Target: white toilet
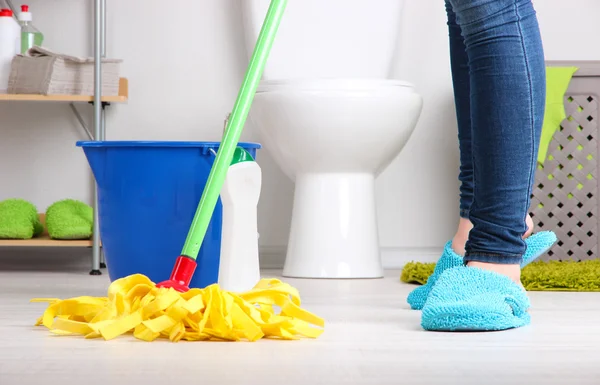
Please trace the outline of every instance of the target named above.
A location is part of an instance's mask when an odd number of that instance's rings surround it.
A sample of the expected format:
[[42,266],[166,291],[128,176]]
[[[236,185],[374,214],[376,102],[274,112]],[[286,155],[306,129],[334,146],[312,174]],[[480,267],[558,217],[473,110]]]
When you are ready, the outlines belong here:
[[[294,205],[287,254],[283,274],[287,277],[312,278],[380,278],[383,274],[380,254],[374,185],[376,177],[397,157],[412,133],[421,113],[422,99],[410,83],[389,79],[397,44],[403,0],[289,0],[250,113],[250,119],[260,132],[260,140],[279,166],[295,183]],[[270,0],[241,0],[247,48],[251,54],[269,5]]]

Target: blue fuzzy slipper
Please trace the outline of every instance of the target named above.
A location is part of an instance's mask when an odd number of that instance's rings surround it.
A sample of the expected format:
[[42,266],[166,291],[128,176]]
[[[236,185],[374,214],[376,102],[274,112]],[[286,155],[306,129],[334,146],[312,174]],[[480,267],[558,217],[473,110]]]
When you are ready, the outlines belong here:
[[[441,274],[448,269],[464,265],[463,261],[463,257],[455,253],[452,248],[452,243],[450,240],[445,246],[443,254],[436,264],[433,274],[428,279],[426,284],[415,289],[408,295],[407,301],[413,310],[420,310],[422,309],[433,286]],[[543,231],[534,234],[526,239],[527,249],[523,257],[523,261],[521,264],[521,269],[538,258],[551,248],[557,239],[555,233],[551,231]]]
[[436,331],[496,331],[510,329],[524,326],[530,323],[530,317],[527,311],[531,305],[524,289],[505,276],[497,273],[476,268],[462,266],[449,269],[441,274],[433,288],[423,308],[421,324],[425,330]]

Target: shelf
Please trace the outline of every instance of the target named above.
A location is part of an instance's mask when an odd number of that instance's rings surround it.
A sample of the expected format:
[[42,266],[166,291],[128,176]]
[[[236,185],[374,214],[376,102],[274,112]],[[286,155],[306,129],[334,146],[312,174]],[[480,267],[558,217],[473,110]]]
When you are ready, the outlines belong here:
[[[30,101],[53,102],[93,102],[93,96],[75,95],[50,95],[28,94],[0,94],[0,101]],[[106,102],[117,103],[124,103],[128,101],[128,78],[120,78],[119,83],[119,96],[104,96],[101,100]]]
[[24,240],[12,240],[0,239],[0,247],[92,247],[92,240],[56,240],[50,239],[48,235],[44,235],[36,238]]
[[[92,247],[92,240],[55,240],[50,238],[45,228],[43,233],[41,236],[26,240],[14,239],[0,239],[0,247]],[[45,214],[39,214],[41,222],[45,225]]]

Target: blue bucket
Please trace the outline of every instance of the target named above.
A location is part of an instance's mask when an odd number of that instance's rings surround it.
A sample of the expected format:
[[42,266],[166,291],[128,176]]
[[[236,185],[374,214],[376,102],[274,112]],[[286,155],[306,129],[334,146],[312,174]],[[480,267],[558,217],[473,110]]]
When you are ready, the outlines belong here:
[[[137,141],[83,141],[76,144],[82,147],[94,175],[98,187],[100,234],[108,271],[111,281],[136,273],[144,274],[157,283],[169,278],[174,262],[180,254],[195,212],[210,172],[211,167],[220,143],[216,142],[159,142]],[[217,282],[221,246],[222,206],[219,198],[197,259],[198,266],[189,287],[203,288]],[[256,151],[262,146],[254,143],[239,143],[256,159]]]

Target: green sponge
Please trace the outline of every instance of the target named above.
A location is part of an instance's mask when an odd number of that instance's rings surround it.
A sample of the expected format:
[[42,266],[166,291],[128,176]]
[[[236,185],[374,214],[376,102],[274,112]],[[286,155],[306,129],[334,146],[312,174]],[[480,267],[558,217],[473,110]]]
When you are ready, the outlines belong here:
[[0,202],[0,239],[30,239],[42,233],[43,231],[43,226],[40,222],[36,206],[29,202],[21,199],[8,199]]
[[92,207],[80,201],[71,199],[66,199],[54,203],[46,210],[46,225],[49,236],[53,239],[88,239],[92,236],[93,220],[93,211]]

